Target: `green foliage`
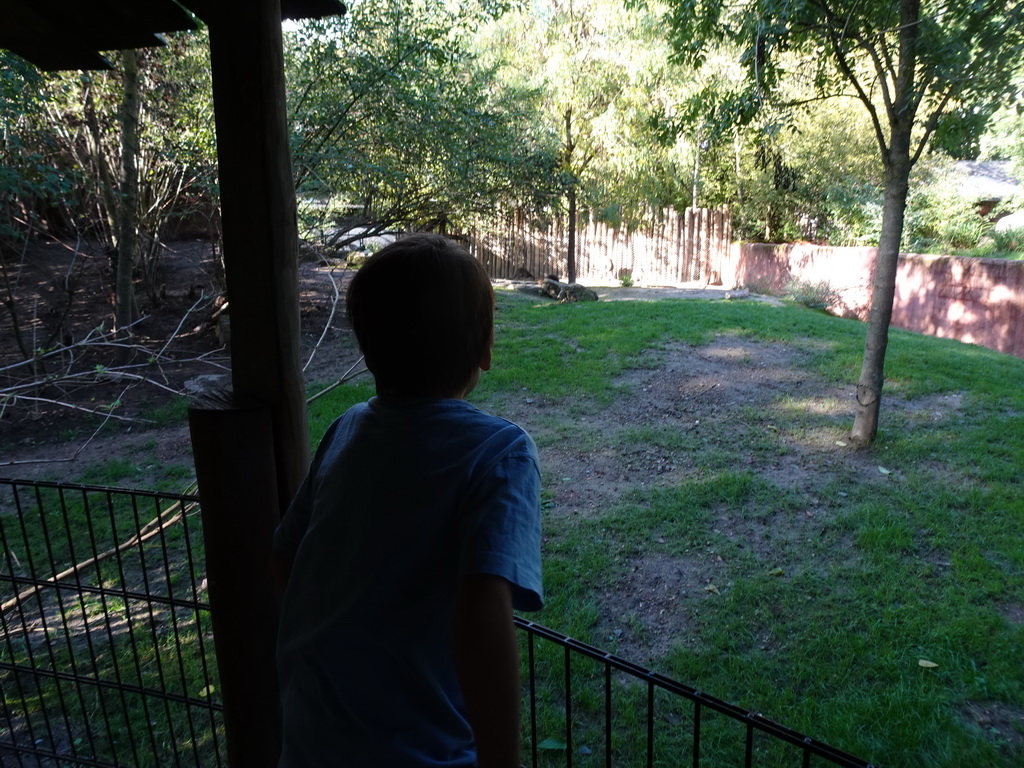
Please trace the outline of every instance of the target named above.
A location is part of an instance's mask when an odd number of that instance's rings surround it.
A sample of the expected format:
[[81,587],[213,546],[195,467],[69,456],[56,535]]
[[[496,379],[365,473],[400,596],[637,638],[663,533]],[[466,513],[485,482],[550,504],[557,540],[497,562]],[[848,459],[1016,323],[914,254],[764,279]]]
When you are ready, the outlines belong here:
[[[736,51],[745,75],[731,78],[726,86],[707,89],[691,101],[690,118],[700,114],[716,135],[725,135],[724,126],[756,127],[759,133],[747,140],[765,155],[762,167],[771,171],[773,195],[760,192],[764,179],[748,187],[740,198],[739,231],[746,238],[762,232],[774,241],[801,236],[851,242],[873,242],[880,232],[881,169],[897,159],[889,149],[899,146],[910,166],[933,137],[935,146],[948,146],[958,155],[971,155],[990,114],[1021,91],[1012,84],[1024,47],[1021,2],[923,2],[919,22],[902,28],[915,30],[916,61],[900,62],[897,50],[900,4],[894,0],[807,2],[763,0],[747,5],[691,0],[671,0],[665,19],[677,58],[694,66],[707,67],[723,47]],[[851,119],[848,105],[831,129],[807,133],[814,160],[795,161],[794,152],[779,141],[778,125],[799,126],[801,114],[819,116],[823,99],[851,93],[860,104],[860,119]],[[870,158],[864,147],[847,153],[849,129],[868,119],[866,137],[876,144],[874,174],[852,169],[834,156],[845,152],[848,157]],[[897,66],[916,73],[914,78],[896,78]],[[794,115],[793,105],[810,105]],[[910,133],[916,120],[919,126],[909,143]],[[779,185],[780,170],[789,181]]]
[[1024,228],[1018,228],[999,231],[993,231],[991,234],[996,250],[1002,252],[1024,252]]
[[1024,177],[1024,62],[1019,67],[1011,88],[1005,100],[993,114],[989,124],[987,133],[982,137],[980,149],[980,159],[1010,160],[1018,176]]
[[71,190],[81,176],[71,165],[54,163],[52,159],[56,149],[57,137],[47,130],[46,121],[47,86],[44,77],[32,66],[19,57],[6,51],[0,51],[0,134],[4,138],[0,144],[0,250],[15,251],[17,242],[30,230],[45,226],[38,215],[48,207],[59,205],[71,195]]
[[952,253],[960,250],[974,248],[990,229],[990,225],[978,215],[974,202],[963,198],[949,184],[925,183],[914,185],[908,199],[904,232],[905,249],[913,252],[932,253]]
[[[342,209],[341,223],[381,230],[399,226],[445,230],[462,228],[474,215],[491,211],[500,204],[544,205],[550,198],[556,161],[550,141],[534,116],[535,98],[529,90],[502,86],[466,47],[468,31],[487,14],[468,5],[456,11],[434,3],[420,3],[414,8],[384,0],[359,0],[344,17],[304,23],[286,36],[286,60],[296,184],[301,198],[328,202]],[[310,224],[325,213],[321,206],[304,207]]]
[[[119,207],[120,125],[117,117],[122,87],[120,71],[43,74],[13,54],[0,53],[4,69],[0,81],[0,118],[4,139],[0,149],[0,205],[14,206],[31,216],[45,215],[47,230],[56,234],[80,233],[111,243]],[[140,225],[150,245],[144,258],[155,259],[157,244],[168,218],[186,215],[196,209],[211,211],[215,171],[213,123],[207,43],[204,32],[170,36],[166,48],[143,49],[139,54],[144,108],[138,159]],[[24,233],[27,223],[22,216],[4,216],[0,228],[18,221],[17,230]]]
[[633,227],[651,219],[653,209],[671,205],[682,208],[690,203],[687,165],[690,148],[676,141],[664,128],[665,117],[677,109],[681,92],[692,86],[692,77],[668,61],[669,55],[656,10],[626,8],[609,0],[588,0],[583,3],[548,0],[538,6],[517,8],[483,29],[475,44],[487,61],[494,64],[501,80],[536,93],[545,130],[559,141],[560,181],[565,195],[572,191],[579,209],[595,219],[617,226]]

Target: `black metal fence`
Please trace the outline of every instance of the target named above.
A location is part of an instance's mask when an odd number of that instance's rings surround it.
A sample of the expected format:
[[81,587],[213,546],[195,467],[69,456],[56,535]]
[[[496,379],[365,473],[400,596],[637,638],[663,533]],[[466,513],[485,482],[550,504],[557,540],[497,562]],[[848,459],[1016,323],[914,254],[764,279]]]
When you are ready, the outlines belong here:
[[870,763],[744,709],[534,623],[516,617],[527,673],[524,677],[529,688],[525,719],[528,739],[526,759],[531,768],[620,766],[718,768],[841,766],[845,768],[872,768]]
[[196,497],[0,479],[0,544],[4,555],[0,571],[0,683],[3,699],[0,715],[0,764],[21,766],[219,766],[226,763],[208,604],[204,602],[202,535]]
[[[0,766],[131,766],[218,767],[227,763],[209,608],[205,598],[204,559],[197,497],[0,479],[0,622],[0,690]],[[868,763],[761,717],[531,622],[517,618],[528,696],[524,703],[525,761],[533,768],[588,766],[835,766],[866,768]]]

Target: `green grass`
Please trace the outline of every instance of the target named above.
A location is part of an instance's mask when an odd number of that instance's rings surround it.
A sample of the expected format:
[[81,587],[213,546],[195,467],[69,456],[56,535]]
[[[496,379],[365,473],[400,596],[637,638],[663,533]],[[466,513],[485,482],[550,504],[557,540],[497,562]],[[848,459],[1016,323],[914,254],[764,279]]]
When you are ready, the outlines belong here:
[[[314,451],[326,430],[335,419],[353,405],[365,401],[375,394],[372,379],[366,374],[358,379],[333,389],[326,394],[313,400],[308,408],[309,428],[311,447]],[[325,385],[308,386],[308,395],[312,396],[324,389]]]
[[[806,538],[787,522],[801,517],[806,499],[738,465],[740,457],[771,458],[791,451],[786,442],[826,427],[797,397],[781,397],[770,411],[747,410],[748,437],[741,446],[709,442],[659,426],[625,426],[610,441],[619,450],[647,444],[687,455],[692,469],[677,485],[628,492],[615,507],[588,517],[561,517],[553,512],[560,478],[545,476],[544,558],[547,606],[535,619],[575,638],[616,651],[616,640],[603,633],[601,592],[613,586],[640,556],[690,559],[711,552],[723,559],[713,593],[701,594],[692,630],[652,665],[657,670],[885,766],[1016,766],[1024,757],[1024,535],[1024,361],[976,347],[892,330],[879,436],[875,447],[832,471],[817,513],[829,519]],[[579,451],[600,450],[603,436],[576,423],[576,416],[597,412],[622,393],[615,377],[630,368],[658,366],[667,344],[705,345],[720,334],[785,344],[800,350],[801,365],[826,381],[853,384],[863,353],[864,325],[792,305],[777,307],[751,302],[622,302],[558,305],[500,293],[494,365],[472,398],[486,408],[510,398],[543,398],[545,406],[536,435],[541,447],[571,441]],[[539,676],[552,682],[540,692],[541,764],[564,763],[564,708],[560,651],[540,658]],[[601,673],[584,667],[573,671],[580,698],[574,717],[574,745],[603,755]],[[618,729],[643,728],[647,692],[620,680],[616,685],[616,765],[643,764],[643,738],[623,739]],[[721,718],[706,725],[710,764],[736,764],[730,753],[743,738],[733,724]],[[658,754],[686,753],[688,709],[660,714]],[[366,384],[341,389],[312,413],[314,440],[336,412],[370,394]],[[975,725],[964,713],[975,706],[995,708],[1011,725],[998,731]],[[764,537],[770,561],[744,535]],[[909,407],[887,410],[887,398],[901,398]],[[760,745],[768,765],[779,745]],[[719,530],[723,520],[736,525],[738,536]],[[930,417],[937,408],[950,412],[942,420]]]
[[150,448],[144,448],[140,453],[127,457],[118,457],[87,465],[80,475],[78,482],[89,485],[96,485],[125,488],[144,488],[148,490],[172,493],[182,493],[194,478],[194,468],[179,464],[162,464],[155,457],[155,445]]
[[[110,552],[155,518],[170,520],[182,510],[168,500],[143,495],[134,499],[117,492],[21,488],[15,501],[6,487],[0,525],[6,578],[0,583],[0,600],[8,601],[21,592],[21,603],[6,609],[5,626],[13,629],[0,649],[0,663],[10,665],[0,678],[19,744],[31,738],[40,748],[71,752],[86,759],[144,766],[179,763],[214,764],[215,732],[223,739],[222,716],[197,703],[217,694],[208,681],[217,679],[208,609],[184,605],[206,597],[197,588],[204,578],[202,534],[197,509],[192,509],[148,540],[94,563],[87,562],[93,553]],[[63,570],[62,588],[25,592],[28,586]],[[121,474],[108,466],[100,480],[116,479]],[[36,670],[35,674],[12,672],[18,668]],[[31,631],[18,631],[22,621]]]
[[[689,436],[657,427],[623,428],[615,439],[620,447],[645,443],[691,454],[694,471],[675,486],[634,492],[599,516],[565,518],[545,513],[545,582],[549,602],[537,621],[613,651],[615,643],[601,634],[601,591],[623,578],[632,561],[646,554],[684,559],[709,548],[725,558],[716,596],[703,599],[692,631],[654,664],[656,669],[883,765],[919,766],[1020,765],[1024,737],[1024,535],[1024,362],[983,349],[893,330],[890,339],[885,397],[905,399],[911,406],[896,415],[883,398],[881,432],[867,459],[835,473],[836,486],[820,489],[829,523],[808,540],[785,530],[772,538],[770,563],[739,538],[714,530],[723,516],[752,531],[800,515],[800,498],[754,473],[733,470],[739,456],[785,453],[782,437],[815,427],[797,400],[781,400],[775,415],[748,413],[778,428],[759,430],[755,445],[703,446]],[[554,414],[570,403],[578,413],[598,410],[618,394],[613,379],[627,367],[655,365],[666,343],[704,344],[720,333],[783,343],[802,349],[805,367],[832,382],[855,382],[863,347],[864,326],[793,306],[771,307],[763,304],[686,302],[537,305],[519,296],[501,296],[494,369],[479,386],[482,404],[516,391],[546,397]],[[1012,725],[1000,731],[976,726],[963,713],[978,704],[999,710]],[[564,739],[563,713],[554,704],[544,734]],[[929,409],[943,407],[945,397],[957,403],[949,417],[934,421]],[[882,483],[876,465],[892,473]],[[583,434],[583,450],[596,438]],[[922,668],[919,658],[939,666]]]

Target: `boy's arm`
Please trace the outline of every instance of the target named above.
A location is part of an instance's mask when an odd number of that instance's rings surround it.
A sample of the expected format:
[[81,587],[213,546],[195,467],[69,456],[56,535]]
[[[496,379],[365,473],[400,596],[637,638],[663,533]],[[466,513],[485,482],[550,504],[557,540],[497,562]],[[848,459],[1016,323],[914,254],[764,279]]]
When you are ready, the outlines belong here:
[[282,605],[284,593],[291,574],[291,570],[292,562],[282,554],[274,544],[272,543],[270,557],[270,570],[272,585],[274,589],[274,597],[279,608]]
[[280,607],[300,543],[308,528],[312,511],[312,501],[310,487],[310,479],[308,475],[299,488],[289,507],[273,535],[270,548],[269,567],[278,607]]
[[499,576],[479,574],[462,577],[459,582],[455,620],[455,658],[460,684],[477,746],[479,768],[519,768],[520,734],[520,698],[519,655],[512,615],[512,584]]

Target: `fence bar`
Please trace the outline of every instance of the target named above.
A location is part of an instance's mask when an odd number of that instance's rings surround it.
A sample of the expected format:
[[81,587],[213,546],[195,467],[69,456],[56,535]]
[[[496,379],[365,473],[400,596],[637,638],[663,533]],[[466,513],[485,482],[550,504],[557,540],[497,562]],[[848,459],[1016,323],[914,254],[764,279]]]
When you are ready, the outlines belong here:
[[573,738],[572,715],[572,691],[571,668],[571,650],[568,646],[564,646],[564,669],[565,681],[564,685],[565,697],[566,761],[567,768],[572,768],[573,760]]
[[[185,673],[185,653],[194,654],[197,644],[184,634],[194,620],[200,637],[199,616],[210,608],[198,601],[193,557],[181,558],[181,548],[191,548],[187,511],[196,509],[196,498],[100,487],[0,479],[0,588],[4,606],[0,616],[4,657],[0,661],[0,720],[0,765],[123,768],[142,766],[210,767],[223,765],[216,732],[220,703],[209,694],[216,690],[205,660],[200,660],[201,674]],[[152,507],[156,516],[143,526],[139,501],[148,521]],[[160,526],[153,534],[142,532],[158,522]]]
[[531,745],[531,767],[536,768],[538,761],[538,752],[537,735],[538,731],[537,718],[536,664],[534,644],[534,638],[532,634],[527,634],[529,679],[530,701]]
[[647,692],[647,764],[648,768],[653,768],[654,762],[654,717],[655,704],[654,700],[655,692],[653,681],[648,681]]
[[692,763],[694,768],[699,768],[700,757],[701,716],[702,708],[700,700],[694,702],[693,747]]
[[612,713],[611,666],[605,662],[604,667],[605,705],[605,762],[606,768],[612,768]]
[[613,667],[644,681],[655,687],[693,701],[740,722],[748,722],[749,726],[776,739],[805,748],[837,765],[849,768],[873,768],[872,764],[827,744],[813,739],[764,717],[712,696],[692,687],[607,653],[597,648],[520,617],[515,617],[515,623],[521,629],[572,650],[586,657],[604,661]]

